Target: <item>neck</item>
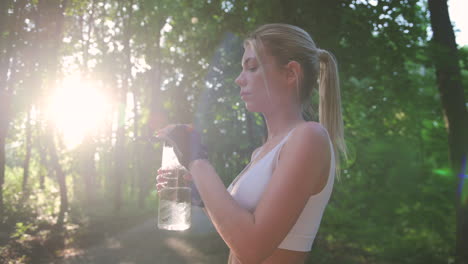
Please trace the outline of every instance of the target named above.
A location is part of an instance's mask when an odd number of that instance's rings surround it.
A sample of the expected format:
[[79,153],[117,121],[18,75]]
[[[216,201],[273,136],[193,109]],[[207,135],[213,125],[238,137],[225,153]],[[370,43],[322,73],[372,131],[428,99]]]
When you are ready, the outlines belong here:
[[297,125],[305,121],[302,116],[300,107],[290,107],[285,109],[283,108],[273,112],[267,113],[263,113],[266,123],[268,133],[268,137],[267,142],[278,139],[277,138],[282,137]]

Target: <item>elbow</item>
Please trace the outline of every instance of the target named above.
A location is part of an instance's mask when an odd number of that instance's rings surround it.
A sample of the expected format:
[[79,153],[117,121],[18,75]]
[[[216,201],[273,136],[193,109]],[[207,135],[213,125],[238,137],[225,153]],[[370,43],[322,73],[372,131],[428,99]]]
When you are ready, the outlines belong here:
[[[261,263],[271,256],[277,247],[270,238],[267,232],[263,232],[255,228],[244,227],[246,228],[241,228],[241,230],[246,230],[246,232],[242,232],[242,235],[233,241],[231,248],[233,255],[235,256],[239,263],[246,264],[256,264]],[[255,217],[253,214],[253,226],[255,226]]]
[[246,253],[240,254],[238,255],[234,253],[235,258],[237,259],[238,263],[243,264],[256,264],[261,263],[263,262],[265,258],[261,258],[258,254],[252,253],[254,254],[244,254]]
[[273,252],[272,250],[268,250],[265,248],[265,244],[268,244],[264,240],[263,242],[259,242],[251,243],[247,243],[244,245],[238,248],[237,250],[233,249],[233,253],[239,262],[239,263],[244,264],[256,264],[261,263],[270,256]]
[[254,246],[249,243],[250,245],[245,244],[239,247],[235,248],[231,248],[232,252],[232,253],[237,261],[237,263],[246,264],[252,264],[261,263],[258,254],[254,248],[256,248]]

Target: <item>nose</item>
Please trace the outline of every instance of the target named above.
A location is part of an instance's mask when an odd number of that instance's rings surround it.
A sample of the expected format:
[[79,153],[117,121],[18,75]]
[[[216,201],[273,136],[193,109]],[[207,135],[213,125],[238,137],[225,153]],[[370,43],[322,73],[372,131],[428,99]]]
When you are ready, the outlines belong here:
[[246,82],[244,77],[242,73],[242,71],[236,79],[235,78],[235,82],[238,86],[242,87],[246,85]]

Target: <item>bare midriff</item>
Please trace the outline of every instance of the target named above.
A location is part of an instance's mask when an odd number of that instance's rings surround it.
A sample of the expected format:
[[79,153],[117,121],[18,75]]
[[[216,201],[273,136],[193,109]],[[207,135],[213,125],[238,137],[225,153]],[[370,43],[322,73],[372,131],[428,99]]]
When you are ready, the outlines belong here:
[[[294,251],[282,249],[279,249],[279,248],[274,251],[275,252],[262,262],[257,264],[282,264],[286,263],[291,264],[304,264],[307,256],[309,252]],[[231,251],[229,256],[228,263],[229,264],[243,264],[233,255]]]

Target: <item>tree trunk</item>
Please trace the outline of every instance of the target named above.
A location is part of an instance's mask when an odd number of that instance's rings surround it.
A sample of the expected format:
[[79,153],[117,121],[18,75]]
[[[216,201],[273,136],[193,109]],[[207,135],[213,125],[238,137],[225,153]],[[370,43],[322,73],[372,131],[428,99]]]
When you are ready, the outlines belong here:
[[[134,197],[135,193],[137,190],[136,186],[138,181],[141,177],[140,173],[141,167],[140,151],[139,147],[134,144],[133,151],[133,158],[132,160],[134,173],[131,174],[131,183],[130,190],[131,192],[129,196]],[[138,122],[139,124],[138,97],[137,86],[132,84],[133,104],[133,138],[135,139],[139,137],[138,128],[139,127]]]
[[0,223],[3,219],[4,206],[3,201],[3,187],[5,176],[5,168],[6,164],[5,147],[11,116],[11,103],[13,94],[13,88],[8,86],[11,82],[8,77],[8,71],[15,73],[15,69],[11,69],[11,59],[14,53],[15,41],[17,41],[17,33],[19,29],[19,23],[21,12],[25,4],[25,1],[18,1],[14,2],[12,15],[7,13],[9,7],[13,3],[10,1],[0,1],[0,150]]
[[4,207],[3,200],[3,187],[5,176],[6,157],[5,153],[6,139],[8,131],[10,115],[10,109],[11,95],[7,91],[3,90],[3,87],[0,87],[0,224],[3,220]]
[[84,189],[85,196],[84,200],[86,203],[85,207],[89,207],[93,205],[96,200],[96,189],[97,191],[96,182],[96,166],[95,162],[94,157],[96,150],[96,146],[93,139],[88,136],[83,142],[80,147],[79,162],[80,160],[80,173],[83,178],[85,190]]
[[47,153],[44,147],[43,143],[43,139],[42,132],[40,129],[39,124],[37,127],[37,135],[36,146],[39,153],[40,161],[43,167],[42,166],[39,170],[39,180],[40,188],[41,190],[45,190],[45,175],[44,170],[48,171],[47,170],[49,167],[47,156]]
[[121,12],[124,13],[125,8],[129,11],[128,16],[123,16],[123,20],[122,24],[123,28],[123,44],[124,46],[123,51],[125,55],[124,66],[122,74],[122,85],[120,93],[119,104],[121,106],[119,110],[119,116],[118,120],[123,122],[118,124],[116,139],[115,154],[115,187],[114,208],[114,212],[117,213],[120,211],[122,204],[122,185],[123,179],[127,165],[125,157],[125,126],[126,98],[129,87],[129,78],[131,78],[130,44],[131,32],[129,27],[131,23],[130,22],[132,18],[132,10],[133,0],[128,3],[126,7],[122,4],[126,2],[119,2]]
[[31,147],[32,149],[31,142],[31,113],[32,109],[29,109],[27,114],[26,125],[26,144],[25,149],[26,147],[26,153],[23,165],[23,178],[22,187],[23,197],[26,198],[28,193],[27,186],[29,175],[30,160],[31,154]]
[[[84,189],[83,193],[85,194],[84,200],[86,209],[92,209],[88,207],[93,205],[96,200],[96,166],[94,158],[96,150],[96,146],[94,142],[93,135],[87,135],[81,144],[79,157],[80,165],[80,173],[83,180]],[[89,58],[89,53],[90,43],[92,39],[92,34],[94,30],[94,25],[96,4],[96,0],[91,0],[91,5],[88,18],[85,22],[84,14],[79,17],[80,25],[80,34],[82,43],[84,43],[82,47],[83,59],[81,70],[84,78],[88,78],[90,70],[88,66]],[[78,184],[74,184],[75,188],[79,186]]]
[[160,96],[161,94],[162,72],[162,54],[160,45],[161,31],[164,25],[167,18],[163,15],[159,13],[159,20],[156,28],[152,31],[148,32],[148,36],[153,34],[156,36],[154,41],[149,39],[148,42],[153,41],[155,46],[152,49],[148,44],[147,49],[147,54],[154,54],[154,58],[152,62],[151,69],[149,72],[148,81],[147,85],[151,87],[150,98],[150,117],[147,125],[149,136],[151,136],[155,130],[159,129],[166,125],[167,121],[167,116],[163,109],[161,100]]
[[[58,52],[61,44],[62,38],[65,10],[67,6],[68,0],[58,0],[54,1],[39,1],[38,5],[38,9],[41,9],[41,19],[43,17],[45,21],[44,25],[45,27],[44,32],[47,33],[50,39],[46,39],[49,45],[46,50],[47,57],[42,56],[41,61],[44,64],[39,66],[46,68],[50,78],[50,87],[55,88],[57,81],[57,77],[59,72],[58,67],[59,63],[58,56],[59,56]],[[59,227],[63,226],[65,214],[68,209],[68,193],[66,183],[66,176],[59,161],[57,150],[55,143],[55,131],[47,123],[46,127],[45,144],[50,157],[50,162],[58,181],[60,194],[60,209],[56,224]]]
[[5,160],[6,162],[5,155],[5,139],[6,137],[0,135],[0,224],[3,220],[3,213],[4,209],[3,202],[3,187],[5,175]]
[[55,175],[59,185],[60,197],[60,208],[59,213],[56,224],[58,226],[62,226],[64,222],[65,214],[68,210],[68,199],[67,195],[68,193],[66,183],[66,176],[64,171],[59,161],[57,150],[55,143],[55,139],[54,132],[50,128],[46,136],[47,143],[47,147],[49,154],[52,167],[55,173]]
[[461,264],[468,264],[468,203],[467,199],[463,197],[463,188],[465,173],[462,169],[464,160],[466,161],[468,146],[468,115],[466,110],[464,93],[461,80],[461,74],[459,64],[459,60],[455,37],[448,12],[447,0],[428,0],[430,16],[433,33],[433,44],[432,53],[435,64],[437,83],[443,109],[446,126],[448,134],[448,140],[451,166],[454,173],[458,179],[458,190],[456,199],[457,213],[456,248],[456,263]]
[[[126,169],[124,149],[125,145],[125,128],[124,124],[119,124],[119,127],[117,128],[115,148],[114,167],[115,171],[114,176],[115,174],[114,191],[114,211],[117,215],[119,213],[122,205],[122,184],[123,178],[125,174],[125,167]],[[125,114],[125,109],[119,109],[119,120],[124,120]]]
[[[124,90],[132,92],[133,109],[133,138],[137,138],[139,134],[138,127],[139,114],[138,109],[138,95],[137,86],[130,83],[128,79],[132,78],[131,69],[132,68],[131,55],[130,39],[131,39],[133,30],[131,29],[133,14],[133,0],[131,0],[127,6],[128,14],[127,23],[124,27],[124,41],[125,65],[126,65],[124,74],[125,78],[124,84],[126,86]],[[138,173],[140,165],[140,161],[137,157],[137,149],[133,148],[132,158],[127,160],[132,162],[132,165],[134,173],[129,174],[130,186],[130,191],[129,196],[133,198],[135,194],[137,182]]]
[[[151,60],[149,63],[151,64],[151,69],[148,73],[147,78],[147,85],[151,87],[150,94],[150,103],[149,101],[150,116],[143,132],[143,137],[151,137],[155,130],[163,127],[167,122],[167,117],[163,110],[160,97],[161,91],[162,70],[161,69],[162,55],[160,43],[161,31],[167,19],[166,15],[159,12],[155,15],[159,22],[153,27],[146,27],[148,39],[146,43],[154,43],[154,46],[148,45],[146,47],[146,53]],[[146,142],[140,153],[144,154],[143,160],[144,164],[142,164],[140,169],[138,203],[139,208],[143,208],[144,204],[144,200],[152,185],[148,183],[148,179],[152,177],[152,172],[154,165],[153,158],[148,158],[154,156],[153,146],[147,143]]]

